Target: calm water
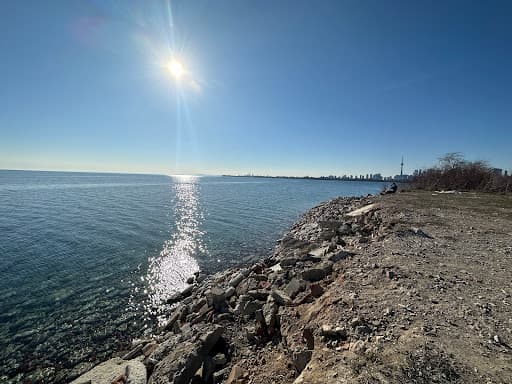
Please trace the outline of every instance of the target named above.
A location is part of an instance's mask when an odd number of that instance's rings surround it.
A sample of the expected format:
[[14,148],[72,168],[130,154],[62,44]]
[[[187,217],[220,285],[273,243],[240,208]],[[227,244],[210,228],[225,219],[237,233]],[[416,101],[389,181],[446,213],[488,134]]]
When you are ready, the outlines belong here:
[[174,291],[184,286],[184,280],[198,269],[211,272],[269,253],[275,242],[302,212],[322,201],[341,195],[360,195],[379,192],[382,186],[377,183],[218,177],[176,177],[141,175],[0,171],[0,382],[7,382],[54,382],[65,381],[65,376],[108,356],[110,350],[126,346],[132,337],[151,332],[163,308],[162,301]]

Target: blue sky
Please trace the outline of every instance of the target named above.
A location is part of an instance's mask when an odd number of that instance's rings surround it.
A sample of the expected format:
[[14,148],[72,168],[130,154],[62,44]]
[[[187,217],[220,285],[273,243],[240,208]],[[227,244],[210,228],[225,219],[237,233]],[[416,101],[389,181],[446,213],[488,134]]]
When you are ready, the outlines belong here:
[[[65,1],[13,1],[1,3],[0,44],[0,168],[21,169],[83,170],[160,173],[247,173],[299,175],[356,174],[378,172],[389,175],[398,173],[401,155],[405,157],[405,172],[431,165],[445,152],[462,152],[470,160],[482,159],[504,169],[512,169],[512,46],[512,3],[507,1],[368,1],[352,0],[320,1]],[[176,59],[185,67],[185,75],[176,80],[165,65]]]

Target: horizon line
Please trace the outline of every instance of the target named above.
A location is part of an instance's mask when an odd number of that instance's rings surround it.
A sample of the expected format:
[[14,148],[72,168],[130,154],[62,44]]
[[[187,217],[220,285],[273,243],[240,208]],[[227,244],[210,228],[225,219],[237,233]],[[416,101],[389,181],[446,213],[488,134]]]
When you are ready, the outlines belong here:
[[[202,176],[209,177],[246,177],[269,178],[294,178],[301,179],[308,178],[312,179],[331,178],[331,177],[340,179],[344,176],[351,176],[348,174],[338,176],[334,175],[323,175],[317,176],[303,175],[299,176],[283,175],[244,174],[227,174],[223,173],[219,174],[197,173],[185,173],[181,174],[141,172],[118,171],[78,170],[67,170],[45,169],[16,169],[0,168],[0,171],[15,172],[39,172],[62,173],[75,173],[94,174],[127,175],[167,176],[170,177],[189,176],[202,177]],[[380,176],[383,178],[393,177],[395,176]],[[354,180],[345,180],[348,181],[361,180],[354,177]],[[353,174],[353,176],[360,176],[361,174]],[[364,180],[372,180],[370,179],[361,179]],[[365,176],[366,174],[361,175]]]

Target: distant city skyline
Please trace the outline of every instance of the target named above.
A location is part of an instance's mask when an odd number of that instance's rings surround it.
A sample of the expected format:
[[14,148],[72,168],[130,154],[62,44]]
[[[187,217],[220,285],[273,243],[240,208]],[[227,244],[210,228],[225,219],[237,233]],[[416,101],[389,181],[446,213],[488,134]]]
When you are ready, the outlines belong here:
[[0,169],[21,169],[172,174],[254,174],[309,176],[378,173],[385,175],[399,175],[402,154],[405,173],[435,165],[438,158],[448,152],[462,152],[468,160],[483,160],[502,170],[512,170],[510,147],[512,140],[512,52],[509,48],[512,35],[512,3],[506,1],[480,2],[450,1],[299,1],[137,2],[56,0],[49,2],[5,2],[2,6],[0,80]]

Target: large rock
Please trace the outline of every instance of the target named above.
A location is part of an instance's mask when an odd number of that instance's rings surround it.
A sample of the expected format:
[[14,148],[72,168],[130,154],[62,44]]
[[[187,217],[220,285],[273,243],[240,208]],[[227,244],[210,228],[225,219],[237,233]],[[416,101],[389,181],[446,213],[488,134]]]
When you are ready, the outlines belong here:
[[174,294],[166,300],[168,304],[173,304],[182,300],[190,296],[193,290],[194,286],[192,285],[187,285],[183,290]]
[[362,207],[353,211],[347,213],[347,216],[352,217],[356,217],[364,215],[367,213],[368,213],[379,208],[379,206],[377,203],[373,203]]
[[306,287],[306,281],[295,278],[292,278],[288,284],[286,286],[284,290],[287,295],[292,299],[294,299],[299,292],[303,291]]
[[256,300],[250,300],[245,303],[242,308],[240,314],[244,316],[251,316],[258,310],[262,308],[265,303],[264,301]]
[[283,270],[283,269],[280,264],[276,264],[270,267],[270,269],[274,272],[282,272]]
[[266,301],[269,294],[269,291],[262,289],[258,289],[254,290],[248,291],[247,295],[253,298],[254,299],[259,300]]
[[272,297],[277,304],[283,306],[287,306],[292,304],[292,300],[290,298],[285,292],[275,289],[272,292]]
[[326,276],[332,272],[332,263],[323,263],[318,266],[312,268],[306,269],[302,272],[302,277],[304,280],[311,281],[317,281],[321,280],[326,277]]
[[282,247],[292,249],[297,248],[301,248],[309,245],[310,244],[306,241],[305,241],[288,236],[288,237],[283,238],[280,242]]
[[120,358],[114,358],[98,365],[75,380],[70,383],[73,384],[111,384],[115,379],[124,375],[125,379],[129,379],[131,384],[146,384],[146,369],[143,363],[137,360],[124,360]]
[[153,373],[150,378],[148,383],[153,384],[169,384],[188,383],[195,373],[201,366],[202,362],[202,358],[199,353],[199,349],[198,344],[187,341],[178,344],[174,350],[156,365]]
[[265,303],[262,309],[263,315],[268,328],[269,335],[276,334],[279,328],[278,305],[273,301],[275,300],[271,299]]
[[328,251],[329,249],[329,247],[322,247],[314,249],[310,251],[309,250],[308,256],[319,258],[323,257]]
[[224,302],[225,298],[225,294],[224,290],[218,287],[214,287],[209,290],[205,294],[208,301],[209,305],[213,306],[217,308],[219,306]]
[[325,229],[333,230],[333,231],[338,229],[343,223],[342,221],[332,220],[324,220],[318,222],[320,228]]
[[238,363],[233,366],[226,382],[226,384],[244,384],[248,382],[249,377],[249,373],[243,369],[242,364]]
[[148,382],[150,384],[188,384],[196,372],[201,366],[208,353],[218,341],[224,330],[221,326],[215,325],[207,328],[201,336],[195,342],[187,341],[180,343],[166,356],[156,365],[153,373]]
[[244,278],[244,276],[242,273],[238,273],[229,281],[228,285],[233,287],[236,288]]
[[297,263],[298,259],[297,257],[289,256],[285,258],[282,258],[280,261],[280,265],[285,267],[289,266],[293,266]]
[[347,251],[342,250],[340,251],[335,251],[326,255],[326,257],[329,261],[336,262],[343,260],[354,255],[355,254]]
[[305,368],[311,359],[313,351],[304,349],[305,350],[295,351],[292,354],[292,361],[298,373],[301,373]]
[[337,233],[342,236],[346,236],[351,235],[353,234],[352,227],[347,223],[346,223],[342,225],[337,229]]

